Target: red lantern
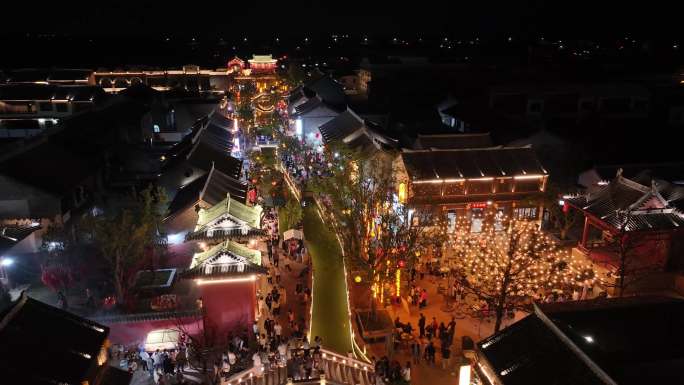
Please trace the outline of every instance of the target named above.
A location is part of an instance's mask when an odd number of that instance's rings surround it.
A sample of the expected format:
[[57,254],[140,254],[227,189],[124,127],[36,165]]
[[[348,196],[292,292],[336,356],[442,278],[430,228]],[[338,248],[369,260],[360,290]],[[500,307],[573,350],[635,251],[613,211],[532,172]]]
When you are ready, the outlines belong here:
[[405,261],[403,260],[399,260],[399,263],[398,264],[400,268],[404,268],[405,266]]

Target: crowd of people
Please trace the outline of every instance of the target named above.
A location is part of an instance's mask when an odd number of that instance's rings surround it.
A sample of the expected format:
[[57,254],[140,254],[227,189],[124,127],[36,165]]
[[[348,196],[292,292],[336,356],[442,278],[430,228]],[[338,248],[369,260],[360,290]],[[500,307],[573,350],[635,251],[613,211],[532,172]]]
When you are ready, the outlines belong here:
[[411,341],[409,346],[413,364],[419,364],[424,361],[427,365],[435,365],[438,349],[441,357],[441,364],[443,369],[449,369],[451,357],[451,352],[456,331],[456,321],[453,316],[449,322],[438,322],[435,316],[429,323],[423,312],[420,314],[416,330],[410,322],[404,323],[397,317],[394,322],[398,344],[403,340]]
[[383,356],[379,361],[374,356],[372,359],[374,366],[376,378],[376,384],[386,384],[411,383],[411,362],[407,361],[403,367],[397,360],[390,360],[387,356]]
[[313,176],[325,176],[329,171],[329,167],[323,154],[312,149],[307,149],[302,152],[292,153],[283,151],[281,157],[282,163],[288,173],[292,178],[294,182],[300,188],[305,185],[308,180]]
[[110,351],[110,359],[115,359],[119,363],[119,367],[127,371],[132,374],[138,371],[143,371],[148,373],[155,383],[163,385],[174,384],[186,384],[184,373],[188,366],[188,349],[183,338],[179,343],[177,349],[157,349],[151,352],[146,351],[143,347],[131,348],[127,350],[121,345],[114,345]]

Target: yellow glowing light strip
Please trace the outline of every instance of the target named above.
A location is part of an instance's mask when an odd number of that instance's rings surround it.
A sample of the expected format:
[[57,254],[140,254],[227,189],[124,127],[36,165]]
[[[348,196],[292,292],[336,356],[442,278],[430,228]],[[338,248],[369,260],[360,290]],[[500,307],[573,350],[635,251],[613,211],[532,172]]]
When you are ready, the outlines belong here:
[[212,284],[227,283],[248,282],[257,280],[255,275],[252,275],[248,277],[234,278],[227,278],[223,279],[209,280],[197,279],[195,280],[198,285],[205,285]]
[[522,176],[515,176],[514,179],[518,180],[533,179],[537,179],[542,178],[545,176],[543,175],[524,175]]

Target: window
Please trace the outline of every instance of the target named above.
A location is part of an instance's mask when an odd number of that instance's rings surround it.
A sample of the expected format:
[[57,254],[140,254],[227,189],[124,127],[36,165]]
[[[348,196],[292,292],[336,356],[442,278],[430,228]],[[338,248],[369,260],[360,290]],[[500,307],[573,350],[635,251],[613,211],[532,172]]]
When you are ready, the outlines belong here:
[[153,132],[155,133],[159,133],[160,131],[160,126],[156,124],[154,124],[153,127]]
[[39,102],[39,110],[42,111],[53,111],[52,103],[48,102]]
[[444,184],[444,196],[462,195],[464,194],[465,186],[465,182],[449,182]]
[[515,192],[521,193],[528,192],[536,192],[540,191],[540,184],[541,178],[537,179],[519,179],[515,181]]
[[429,196],[441,196],[441,183],[414,183],[412,186],[412,196],[418,198]]
[[484,208],[471,208],[471,233],[478,233],[482,232],[483,225],[484,219]]
[[537,207],[518,207],[520,208],[515,208],[514,212],[514,216],[516,219],[523,220],[533,220],[537,219]]
[[504,212],[504,208],[497,208],[496,212],[494,216],[494,227],[495,231],[503,231],[505,227],[505,223],[504,220],[505,216]]
[[512,191],[513,185],[513,179],[511,178],[500,178],[495,181],[495,185],[496,193],[507,193]]
[[56,111],[59,112],[68,112],[68,105],[65,103],[56,103]]
[[480,181],[482,180],[472,180],[468,182],[468,194],[491,194],[492,190],[492,181],[490,180]]

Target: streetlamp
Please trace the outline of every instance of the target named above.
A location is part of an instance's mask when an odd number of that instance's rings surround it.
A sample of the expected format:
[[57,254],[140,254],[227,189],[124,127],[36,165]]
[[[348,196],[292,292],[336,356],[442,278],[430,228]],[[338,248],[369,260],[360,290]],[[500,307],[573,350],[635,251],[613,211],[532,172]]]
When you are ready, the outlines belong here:
[[14,263],[14,259],[9,257],[0,257],[0,285],[9,286],[9,277],[6,269]]

